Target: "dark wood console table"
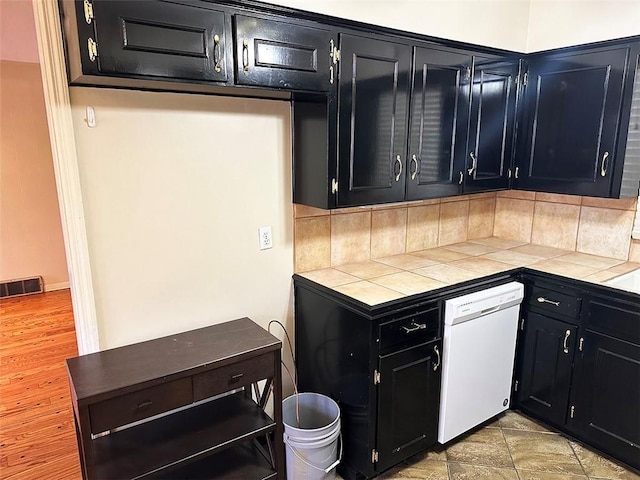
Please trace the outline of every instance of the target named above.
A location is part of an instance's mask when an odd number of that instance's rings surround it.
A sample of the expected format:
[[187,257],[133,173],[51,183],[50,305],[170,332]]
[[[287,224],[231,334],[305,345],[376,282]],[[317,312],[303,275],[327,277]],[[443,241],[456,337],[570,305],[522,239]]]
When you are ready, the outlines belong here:
[[[96,353],[68,359],[67,363],[82,472],[85,479],[206,478],[280,479],[284,477],[281,372],[281,342],[247,317],[225,323]],[[272,419],[264,410],[272,387],[274,414]]]

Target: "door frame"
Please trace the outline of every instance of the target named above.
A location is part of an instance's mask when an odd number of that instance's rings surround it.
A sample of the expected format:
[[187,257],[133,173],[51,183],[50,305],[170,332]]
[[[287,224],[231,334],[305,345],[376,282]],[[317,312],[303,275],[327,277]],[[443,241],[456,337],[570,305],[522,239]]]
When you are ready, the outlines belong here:
[[69,276],[78,350],[81,355],[100,351],[99,336],[89,252],[84,215],[83,203],[68,84],[58,5],[56,0],[32,0],[44,95],[59,205]]

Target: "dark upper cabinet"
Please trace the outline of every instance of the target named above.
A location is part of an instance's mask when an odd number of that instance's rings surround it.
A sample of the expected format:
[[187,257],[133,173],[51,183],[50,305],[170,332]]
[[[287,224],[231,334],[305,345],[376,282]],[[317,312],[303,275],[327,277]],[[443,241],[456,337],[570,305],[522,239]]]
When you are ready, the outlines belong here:
[[460,179],[463,175],[463,169],[466,169],[464,191],[468,193],[509,188],[512,169],[515,141],[515,120],[517,100],[517,81],[519,70],[519,61],[504,62],[492,60],[490,62],[476,56],[473,80],[471,87],[471,110],[466,163],[460,170]]
[[[230,17],[222,10],[192,5],[181,5],[160,1],[93,0],[92,2],[74,2],[78,28],[74,33],[78,36],[79,54],[83,72],[79,72],[77,65],[70,65],[71,82],[82,73],[110,75],[121,77],[227,83],[231,77],[232,54],[230,32]],[[67,3],[66,14],[70,13],[71,5]],[[86,4],[92,5],[88,10]]]
[[[629,127],[629,109],[636,59],[633,55],[638,43],[534,55],[528,61],[527,84],[525,88],[522,143],[519,151],[517,188],[523,189],[592,196],[618,196],[620,192],[620,177],[624,167],[626,135]],[[635,196],[639,192],[637,172],[635,178]]]
[[330,90],[336,79],[331,47],[337,46],[337,37],[328,29],[314,28],[293,23],[237,14],[234,18],[235,26],[236,56],[236,84],[289,89],[326,92]]
[[[330,208],[442,197],[468,192],[508,188],[513,149],[518,60],[498,63],[499,57],[492,57],[492,63],[481,63],[472,83],[474,57],[472,52],[441,47],[404,45],[386,39],[341,34],[340,39],[339,85],[337,106],[332,104],[332,95],[325,102],[303,99],[294,102],[294,202],[325,208]],[[470,157],[476,158],[475,150],[482,151],[481,160],[472,166]],[[332,131],[335,125],[337,137]],[[474,117],[470,122],[470,111]]]
[[409,143],[406,199],[410,200],[448,196],[461,193],[463,181],[462,167],[456,169],[465,159],[469,114],[469,89],[473,58],[470,53],[447,49],[416,47],[414,55],[414,69],[411,93],[411,111],[409,131]]
[[411,47],[385,40],[348,35],[340,35],[340,63],[338,116],[339,124],[337,202],[339,206],[358,205],[401,201],[405,198],[406,144],[410,87]]
[[536,313],[529,312],[524,319],[524,328],[521,333],[520,348],[521,361],[519,369],[520,373],[518,379],[517,402],[524,411],[555,425],[563,425],[566,420],[568,405],[577,326]]
[[436,443],[439,417],[439,411],[434,406],[439,404],[441,375],[441,365],[442,341],[438,340],[381,356],[379,360],[379,373],[385,381],[380,383],[378,399],[378,471],[382,471],[400,462],[409,455]]

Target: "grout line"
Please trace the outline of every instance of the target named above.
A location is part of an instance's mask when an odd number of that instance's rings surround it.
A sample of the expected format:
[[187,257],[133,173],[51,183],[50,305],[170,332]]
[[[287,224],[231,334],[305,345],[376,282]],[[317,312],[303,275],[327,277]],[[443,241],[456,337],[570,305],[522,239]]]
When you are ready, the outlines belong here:
[[588,475],[586,470],[575,450],[574,445],[573,447],[572,442],[567,439],[567,442],[571,449],[574,455],[582,469],[586,477],[589,478],[589,475]]
[[505,444],[506,445],[508,454],[513,466],[514,470],[516,470],[516,474],[517,472],[517,471],[514,459],[510,448],[504,433],[502,426],[500,426],[500,431]]

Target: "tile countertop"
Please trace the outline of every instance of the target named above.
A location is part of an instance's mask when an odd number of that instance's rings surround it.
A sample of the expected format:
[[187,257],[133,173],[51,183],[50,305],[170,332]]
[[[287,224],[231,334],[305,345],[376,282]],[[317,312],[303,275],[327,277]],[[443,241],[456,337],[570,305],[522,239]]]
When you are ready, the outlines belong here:
[[640,264],[617,259],[592,255],[494,237],[490,237],[451,245],[357,263],[340,265],[330,268],[298,273],[302,276],[371,306],[490,275],[520,267],[524,267],[597,284],[601,284],[613,278],[639,268]]

